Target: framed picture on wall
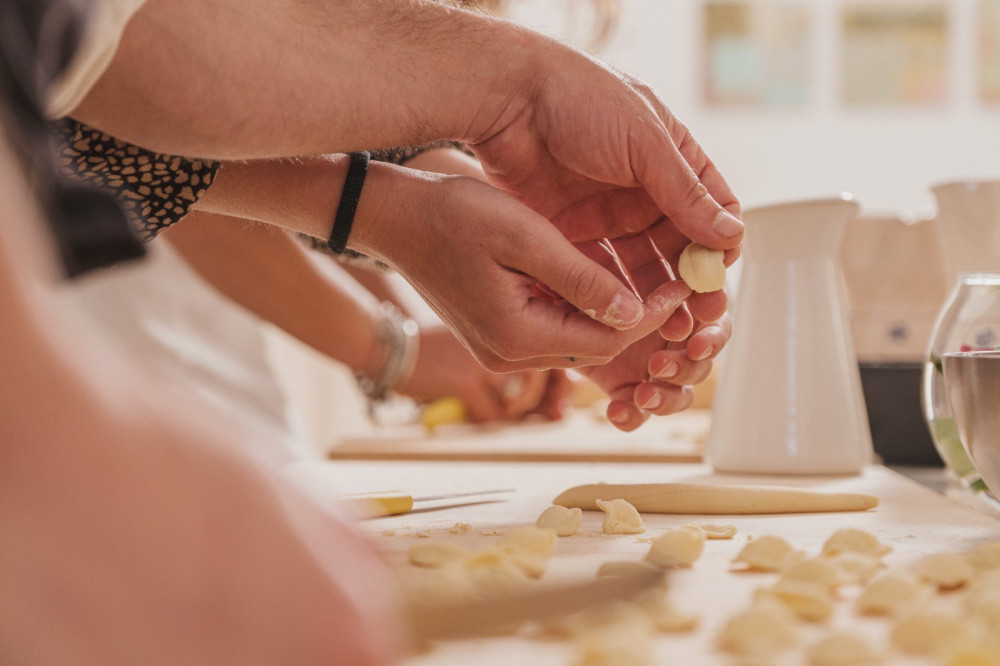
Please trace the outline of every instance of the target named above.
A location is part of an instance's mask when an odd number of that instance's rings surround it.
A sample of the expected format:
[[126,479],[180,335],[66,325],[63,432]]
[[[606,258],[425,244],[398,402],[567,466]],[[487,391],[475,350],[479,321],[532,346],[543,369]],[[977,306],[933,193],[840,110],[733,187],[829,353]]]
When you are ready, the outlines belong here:
[[980,101],[986,104],[1000,104],[1000,0],[978,0],[977,7],[977,25],[978,29],[977,40],[977,58],[978,64],[977,81]]
[[899,0],[863,1],[855,0],[842,5],[840,68],[842,101],[847,105],[921,105],[940,104],[947,100],[949,87],[948,18],[947,4],[940,0]]
[[809,46],[812,10],[807,4],[785,0],[759,0],[753,1],[709,0],[702,5],[702,45],[701,89],[704,102],[712,106],[748,106],[781,107],[802,105],[808,101],[812,55]]

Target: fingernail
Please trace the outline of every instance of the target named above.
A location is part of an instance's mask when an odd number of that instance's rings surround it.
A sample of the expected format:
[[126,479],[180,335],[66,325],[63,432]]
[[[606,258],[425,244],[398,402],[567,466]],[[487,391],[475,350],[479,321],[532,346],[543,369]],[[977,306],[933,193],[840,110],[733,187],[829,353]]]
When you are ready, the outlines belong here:
[[622,410],[609,417],[611,422],[615,424],[622,425],[627,424],[631,418],[626,410]]
[[653,392],[645,401],[638,405],[641,409],[653,410],[658,408],[662,405],[663,399],[662,395],[658,392]]
[[642,317],[643,313],[642,305],[632,294],[627,291],[622,291],[617,293],[605,312],[604,319],[605,322],[613,325],[623,325],[627,326],[637,324]]
[[677,375],[679,368],[679,363],[673,360],[668,360],[662,367],[657,370],[655,370],[653,374],[658,378],[665,379],[669,379]]
[[710,357],[714,351],[714,346],[710,345],[701,353],[697,356],[691,358],[696,361],[700,361],[706,359]]
[[732,238],[741,234],[744,230],[744,224],[738,219],[727,211],[721,210],[716,216],[713,222],[713,229],[720,235],[726,238]]

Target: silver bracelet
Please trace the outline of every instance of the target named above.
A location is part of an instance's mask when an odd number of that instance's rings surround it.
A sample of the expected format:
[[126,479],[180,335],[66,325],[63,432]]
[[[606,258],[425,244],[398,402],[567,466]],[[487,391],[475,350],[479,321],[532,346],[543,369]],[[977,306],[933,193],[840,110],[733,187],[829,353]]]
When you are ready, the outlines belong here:
[[414,368],[419,350],[419,327],[415,321],[407,317],[393,304],[387,301],[380,304],[376,326],[376,347],[384,352],[385,361],[377,376],[370,377],[360,369],[354,373],[359,386],[366,396],[373,401],[383,401],[388,394],[408,379]]

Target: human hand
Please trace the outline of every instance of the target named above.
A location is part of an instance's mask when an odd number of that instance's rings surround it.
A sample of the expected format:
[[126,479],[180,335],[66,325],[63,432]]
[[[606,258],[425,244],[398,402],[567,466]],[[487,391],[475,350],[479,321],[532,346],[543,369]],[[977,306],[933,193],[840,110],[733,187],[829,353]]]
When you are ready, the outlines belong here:
[[493,184],[511,193],[555,224],[572,242],[621,237],[643,231],[666,216],[686,237],[708,247],[727,250],[739,247],[743,232],[738,202],[715,166],[688,131],[645,84],[601,65],[580,52],[537,40],[532,44],[539,48],[536,87],[515,101],[508,100],[494,121],[469,142]]
[[[605,363],[664,324],[691,291],[684,285],[676,282],[655,286],[641,302],[614,274],[576,249],[555,227],[527,207],[493,187],[469,178],[440,176],[381,164],[371,166],[366,191],[378,191],[380,195],[361,198],[350,247],[385,261],[403,274],[482,365],[496,373],[538,368],[562,368]],[[564,303],[537,297],[534,287],[541,282],[563,298]]]
[[538,414],[551,419],[558,419],[561,415],[560,403],[568,394],[568,387],[558,379],[566,374],[559,370],[524,370],[503,374],[491,372],[478,363],[447,327],[439,325],[421,327],[419,349],[415,367],[409,378],[398,388],[399,392],[421,402],[427,402],[446,397],[457,397],[464,403],[470,421],[478,423],[518,420],[530,414]]
[[[702,294],[692,293],[686,306],[677,310],[657,333],[635,343],[621,355],[603,366],[580,368],[581,372],[606,392],[612,400],[607,409],[607,417],[618,428],[629,431],[638,427],[652,415],[664,415],[681,411],[690,406],[694,395],[691,386],[706,380],[711,370],[712,362],[731,336],[731,323],[726,311],[727,298],[724,290]],[[641,294],[674,277],[677,259],[667,260],[667,254],[676,257],[680,252],[675,248],[685,243],[676,239],[680,234],[666,222],[646,233],[612,242],[591,243],[583,246],[585,253],[611,269],[618,268],[621,278]],[[725,260],[729,263],[734,260],[737,253],[731,250]],[[652,242],[655,235],[661,243]]]

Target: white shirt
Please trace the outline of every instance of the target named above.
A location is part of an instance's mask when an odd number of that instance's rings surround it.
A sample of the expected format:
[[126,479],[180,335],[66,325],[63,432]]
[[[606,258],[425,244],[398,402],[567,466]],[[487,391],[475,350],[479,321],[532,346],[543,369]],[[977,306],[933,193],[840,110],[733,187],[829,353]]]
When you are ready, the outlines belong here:
[[212,288],[165,242],[156,242],[145,259],[88,274],[65,285],[62,291],[66,306],[81,309],[80,315],[95,322],[99,334],[154,380],[153,385],[169,384],[210,405],[222,419],[236,419],[259,434],[252,442],[232,441],[234,448],[249,453],[268,464],[281,466],[293,461],[315,459],[320,456],[294,415],[267,357],[266,344],[259,319]]

